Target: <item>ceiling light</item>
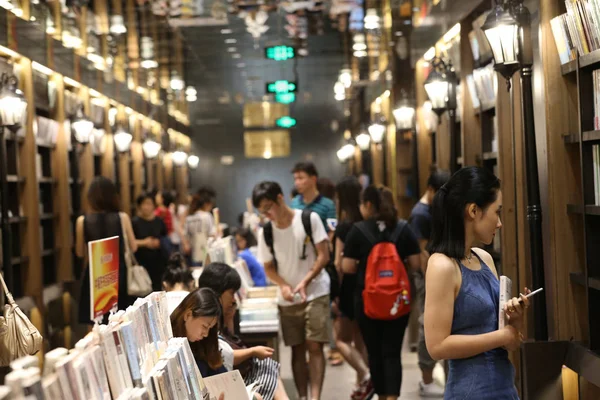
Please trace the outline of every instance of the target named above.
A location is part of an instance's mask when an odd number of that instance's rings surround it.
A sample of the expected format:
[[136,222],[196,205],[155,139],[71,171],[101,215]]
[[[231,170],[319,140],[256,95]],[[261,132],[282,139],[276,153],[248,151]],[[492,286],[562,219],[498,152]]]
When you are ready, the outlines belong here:
[[114,140],[117,151],[122,152],[128,152],[132,141],[132,135],[128,132],[123,129],[120,125],[114,135]]
[[240,59],[241,57],[242,56],[238,53],[234,53],[236,54],[232,54],[232,58],[236,59]]
[[90,137],[93,131],[94,127],[94,123],[88,118],[84,115],[83,105],[80,105],[71,123],[71,128],[76,141],[79,143],[84,144],[89,143]]
[[244,63],[238,63],[237,66],[239,68],[243,68],[247,65]]
[[232,33],[232,30],[230,29],[221,29],[221,34],[227,35]]
[[235,47],[231,47],[227,48],[227,51],[231,53],[233,53],[237,52],[237,48]]
[[356,142],[358,146],[361,150],[366,150],[369,148],[370,142],[371,139],[369,135],[363,132],[356,137]]
[[340,72],[338,79],[340,83],[342,83],[345,88],[349,88],[351,86],[352,82],[352,71],[348,68],[343,68]]
[[186,96],[196,96],[197,94],[197,90],[192,86],[188,86],[185,91]]
[[142,147],[144,154],[147,159],[152,159],[156,157],[159,153],[162,147],[161,144],[152,138],[148,138],[143,144]]
[[195,155],[190,155],[187,160],[188,165],[191,169],[195,169],[198,167],[199,163],[199,157]]
[[120,15],[112,15],[110,18],[110,27],[109,32],[114,35],[121,35],[127,32],[127,29],[124,23],[123,17]]
[[367,9],[366,14],[364,18],[364,28],[367,30],[372,30],[379,29],[380,27],[380,18],[377,13],[377,9]]
[[367,51],[354,51],[353,55],[358,58],[362,58],[367,56],[368,55]]
[[383,123],[379,121],[374,121],[368,128],[369,133],[374,143],[381,143],[383,139],[383,137],[385,133],[386,127]]
[[338,81],[334,84],[334,93],[337,95],[345,95],[345,86],[342,82]]
[[185,85],[184,81],[181,78],[177,72],[178,71],[173,71],[171,75],[171,79],[170,84],[171,88],[175,91],[179,91],[184,89]]
[[346,99],[345,94],[341,93],[336,93],[334,96],[336,101],[342,101]]
[[184,151],[178,150],[172,153],[172,157],[173,163],[177,166],[181,166],[185,164],[187,160],[188,156]]
[[233,38],[229,38],[225,40],[225,43],[228,44],[236,44],[237,42],[237,40]]

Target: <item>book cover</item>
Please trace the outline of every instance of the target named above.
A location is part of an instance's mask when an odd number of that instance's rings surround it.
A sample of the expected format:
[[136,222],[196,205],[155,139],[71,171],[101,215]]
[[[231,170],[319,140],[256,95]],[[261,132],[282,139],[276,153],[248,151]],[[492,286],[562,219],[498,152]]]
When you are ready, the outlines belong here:
[[106,326],[103,332],[101,332],[101,347],[103,354],[104,364],[108,380],[111,393],[113,398],[117,398],[125,389],[125,383],[123,379],[123,375],[120,370],[120,366],[117,360],[118,356],[116,347],[113,339],[112,338],[112,333]]
[[503,275],[500,278],[499,300],[498,319],[499,325],[499,329],[504,328],[508,323],[503,309],[506,302],[512,298],[512,283],[511,279]]
[[211,396],[209,400],[217,400],[220,394],[224,393],[225,399],[248,400],[249,398],[247,390],[243,379],[240,374],[239,370],[236,370],[220,374],[206,378],[204,380]]
[[119,273],[119,237],[116,236],[108,238],[89,242],[88,247],[90,287],[90,320],[95,321],[101,318],[111,310],[116,310],[118,301]]
[[98,345],[96,345],[86,351],[90,354],[92,363],[91,365],[102,394],[102,400],[111,400],[110,390],[106,373],[104,366],[103,359],[103,353],[101,347]]
[[133,383],[137,387],[142,387],[142,378],[140,368],[140,360],[138,356],[138,350],[132,324],[130,320],[129,322],[121,323],[120,328],[129,367]]
[[128,364],[126,352],[121,332],[120,326],[116,326],[112,331],[112,336],[115,346],[117,354],[117,358],[114,362],[118,362],[121,374],[122,374],[124,383],[126,388],[132,388],[134,387],[130,369]]

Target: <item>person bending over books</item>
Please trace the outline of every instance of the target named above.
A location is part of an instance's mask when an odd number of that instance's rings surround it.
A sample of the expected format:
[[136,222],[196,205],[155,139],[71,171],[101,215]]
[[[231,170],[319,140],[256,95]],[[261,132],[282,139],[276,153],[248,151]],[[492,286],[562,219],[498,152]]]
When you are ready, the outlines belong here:
[[174,310],[189,293],[191,291],[195,289],[196,285],[194,278],[191,271],[188,267],[184,256],[180,253],[177,252],[172,254],[167,263],[166,270],[163,276],[162,281],[163,290],[166,291],[169,314],[171,314]]
[[279,374],[280,364],[271,358],[274,350],[263,346],[248,347],[237,337],[233,333],[233,320],[237,305],[234,294],[241,288],[241,278],[235,269],[226,264],[220,263],[211,263],[205,267],[198,283],[200,288],[210,288],[219,296],[223,311],[223,321],[220,339],[233,349],[233,367],[239,370],[247,385],[257,382],[260,386],[258,391],[265,400],[289,400]]
[[522,340],[522,314],[529,305],[528,299],[521,294],[522,306],[517,298],[507,301],[505,307],[508,323],[504,328],[498,330],[499,308],[499,279],[492,257],[484,250],[474,247],[477,243],[490,244],[501,225],[502,196],[499,179],[486,168],[468,167],[457,171],[447,183],[438,190],[433,200],[431,237],[428,246],[430,254],[426,275],[426,292],[424,321],[426,346],[432,358],[449,360],[449,373],[445,394],[445,399],[501,400],[518,398],[515,382],[515,371],[508,357],[508,352],[518,349]]

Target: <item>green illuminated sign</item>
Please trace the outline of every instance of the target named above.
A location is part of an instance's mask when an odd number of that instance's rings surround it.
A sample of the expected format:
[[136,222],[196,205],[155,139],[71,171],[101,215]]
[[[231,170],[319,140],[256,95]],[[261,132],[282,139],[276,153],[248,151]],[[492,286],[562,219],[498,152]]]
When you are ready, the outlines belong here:
[[295,49],[290,46],[281,45],[276,46],[265,47],[265,54],[266,58],[271,59],[277,61],[283,61],[295,58]]
[[296,97],[295,93],[279,93],[275,95],[275,101],[284,104],[289,104],[295,102]]
[[286,128],[291,128],[295,126],[296,126],[296,119],[293,118],[288,116],[285,116],[280,118],[276,121],[276,125],[279,127]]
[[297,92],[297,86],[296,82],[292,82],[285,80],[279,80],[274,82],[268,82],[266,85],[266,89],[267,93],[281,94],[286,93]]

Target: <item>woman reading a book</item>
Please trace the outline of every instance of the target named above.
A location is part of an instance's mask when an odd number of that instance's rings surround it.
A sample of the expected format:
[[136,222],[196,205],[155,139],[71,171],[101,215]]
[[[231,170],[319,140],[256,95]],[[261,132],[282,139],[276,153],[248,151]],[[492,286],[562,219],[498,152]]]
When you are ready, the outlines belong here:
[[222,311],[219,299],[213,290],[206,288],[200,288],[190,293],[171,314],[171,323],[174,337],[186,337],[189,341],[195,359],[202,376],[206,378],[221,373],[226,372],[218,345],[218,326]]
[[[492,257],[485,251],[474,246],[481,243],[486,245],[491,244],[497,231],[501,226],[502,196],[499,179],[486,168],[468,167],[460,170],[435,194],[432,207],[432,233],[428,248],[431,255],[426,274],[426,293],[424,323],[427,348],[432,358],[449,360],[449,373],[445,394],[446,399],[465,399],[490,400],[519,399],[514,383],[515,372],[507,353],[518,348],[522,340],[522,314],[529,305],[528,299],[521,295],[522,305],[517,297],[508,300],[504,308],[508,322],[502,329],[498,329],[499,303],[499,279]],[[525,288],[525,294],[530,292]]]

